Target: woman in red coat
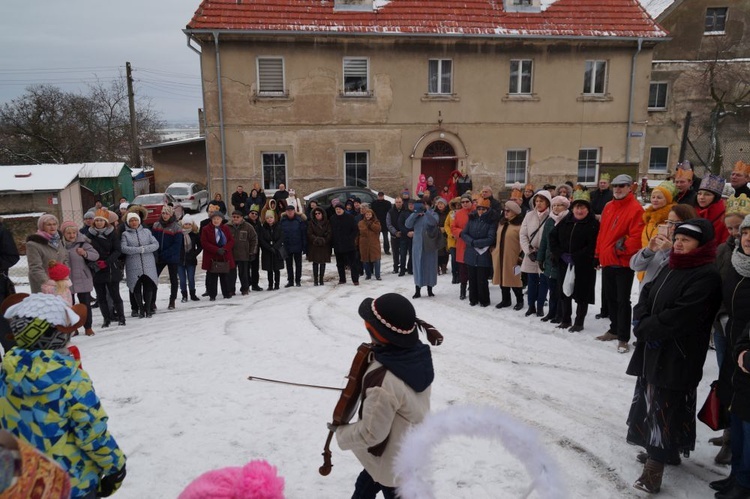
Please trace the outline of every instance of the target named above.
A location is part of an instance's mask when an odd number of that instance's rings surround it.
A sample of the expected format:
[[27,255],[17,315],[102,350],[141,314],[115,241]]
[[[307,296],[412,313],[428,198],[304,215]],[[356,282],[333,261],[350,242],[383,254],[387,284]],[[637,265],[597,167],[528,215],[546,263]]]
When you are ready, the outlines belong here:
[[210,301],[215,301],[217,293],[217,280],[219,281],[223,297],[228,300],[232,296],[227,280],[228,272],[216,272],[211,270],[213,262],[229,262],[229,269],[235,267],[232,251],[234,244],[234,239],[229,229],[223,223],[223,215],[219,212],[213,212],[210,216],[210,222],[201,231],[201,244],[203,251],[202,269],[206,271],[206,288]]

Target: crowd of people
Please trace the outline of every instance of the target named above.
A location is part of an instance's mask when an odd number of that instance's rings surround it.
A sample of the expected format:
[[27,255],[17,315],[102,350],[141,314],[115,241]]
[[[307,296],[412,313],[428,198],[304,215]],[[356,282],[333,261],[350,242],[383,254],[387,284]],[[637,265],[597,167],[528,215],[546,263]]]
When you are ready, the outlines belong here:
[[[311,264],[314,287],[327,283],[326,268],[334,255],[339,285],[382,278],[382,255],[392,255],[394,276],[411,276],[415,298],[434,297],[439,275],[450,273],[459,300],[478,307],[491,306],[490,285],[500,286],[496,309],[511,309],[574,334],[584,331],[590,306],[599,301],[597,319],[609,321],[609,328],[595,339],[616,342],[617,353],[633,352],[627,373],[637,378],[628,419],[627,441],[644,449],[636,457],[645,467],[633,486],[650,493],[660,492],[665,465],[677,465],[695,448],[697,390],[710,344],[714,346],[720,374],[716,392],[729,415],[720,423],[725,430],[714,442],[721,447],[716,462],[731,465],[730,477],[710,484],[719,498],[750,497],[750,369],[750,315],[743,306],[750,291],[750,165],[738,161],[729,180],[709,173],[699,180],[689,164],[679,164],[672,178],[656,184],[645,202],[637,200],[633,177],[602,174],[593,190],[571,183],[541,187],[515,185],[505,200],[496,199],[489,185],[475,191],[465,175],[453,175],[451,184],[439,190],[430,177],[421,179],[415,197],[406,189],[390,203],[382,191],[370,206],[356,198],[332,201],[330,207],[307,205],[282,183],[272,197],[256,186],[247,194],[240,185],[232,195],[230,214],[218,193],[208,206],[208,217],[201,221],[177,207],[164,206],[157,222],[145,228],[146,209],[122,200],[117,213],[97,204],[80,222],[42,214],[36,232],[26,239],[30,292],[58,296],[69,306],[77,303],[84,311],[76,324],[87,335],[94,335],[92,307],[99,307],[102,329],[127,320],[119,282],[126,281],[132,317],[149,318],[155,314],[159,277],[166,268],[169,279],[168,309],[174,309],[180,293],[183,302],[198,301],[195,278],[199,258],[205,274],[205,294],[209,301],[262,290],[259,273],[266,271],[266,291],[279,290],[284,269],[287,288],[302,287],[303,258]],[[19,258],[0,226],[0,283],[8,282],[7,271]],[[630,295],[636,278],[639,283],[639,300],[633,306]],[[111,472],[124,472],[124,458],[118,460]],[[602,278],[600,297],[595,292],[597,276]]]

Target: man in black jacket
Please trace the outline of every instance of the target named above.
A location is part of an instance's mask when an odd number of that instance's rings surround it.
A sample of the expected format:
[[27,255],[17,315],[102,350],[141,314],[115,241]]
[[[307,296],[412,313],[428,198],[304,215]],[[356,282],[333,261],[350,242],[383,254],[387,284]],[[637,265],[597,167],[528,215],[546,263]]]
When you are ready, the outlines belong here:
[[[8,296],[13,293],[13,286],[9,276],[9,269],[15,265],[20,259],[18,250],[12,235],[10,231],[5,228],[2,223],[2,219],[0,219],[0,304]],[[14,341],[9,338],[11,331],[7,320],[0,316],[0,343],[5,351],[15,345]]]
[[384,192],[378,192],[377,199],[372,202],[371,207],[381,225],[381,231],[383,238],[383,247],[385,254],[390,254],[390,250],[389,233],[387,225],[387,216],[389,211],[392,207],[392,203],[384,198]]
[[401,229],[398,222],[400,215],[404,208],[404,201],[401,197],[395,199],[395,204],[391,207],[386,216],[386,226],[391,238],[391,243],[393,250],[393,273],[399,273],[400,267],[400,250],[402,239]]
[[594,214],[597,220],[601,220],[601,214],[606,204],[613,199],[613,194],[610,185],[610,173],[601,173],[598,185],[598,189],[592,192],[590,206],[591,204],[591,210]]
[[359,285],[359,273],[354,260],[356,252],[356,239],[359,233],[358,227],[352,215],[345,213],[344,208],[340,203],[335,206],[335,213],[331,220],[332,245],[336,259],[336,262],[339,275],[339,284],[346,284],[346,265],[350,268],[352,281],[355,286]]
[[243,189],[243,185],[238,185],[235,192],[231,195],[231,204],[233,205],[234,209],[243,213],[247,213],[246,202],[247,204],[248,195]]

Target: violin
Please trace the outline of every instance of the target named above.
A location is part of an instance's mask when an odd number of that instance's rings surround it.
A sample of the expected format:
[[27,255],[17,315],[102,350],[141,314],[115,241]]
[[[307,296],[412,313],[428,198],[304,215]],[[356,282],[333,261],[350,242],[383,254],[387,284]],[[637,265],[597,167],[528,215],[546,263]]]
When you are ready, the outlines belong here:
[[[373,344],[369,343],[362,343],[358,348],[350,369],[348,375],[346,376],[347,382],[334,409],[331,424],[334,426],[348,424],[356,412],[359,405],[363,379],[368,368],[372,361],[372,354]],[[326,476],[330,474],[332,467],[330,445],[335,431],[331,430],[326,440],[323,452],[324,463],[319,469],[319,474]]]

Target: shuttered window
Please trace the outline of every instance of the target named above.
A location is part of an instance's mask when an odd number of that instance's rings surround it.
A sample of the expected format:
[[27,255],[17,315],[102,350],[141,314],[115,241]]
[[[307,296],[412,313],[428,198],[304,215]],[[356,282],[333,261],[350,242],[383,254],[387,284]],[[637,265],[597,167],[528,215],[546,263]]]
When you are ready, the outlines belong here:
[[259,57],[257,60],[258,84],[258,95],[284,95],[284,68],[283,59],[279,57]]
[[344,94],[351,95],[361,95],[369,93],[368,82],[368,58],[344,58],[343,62],[344,84]]

